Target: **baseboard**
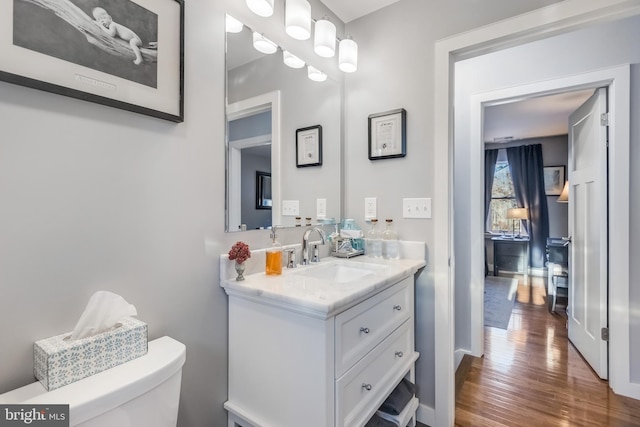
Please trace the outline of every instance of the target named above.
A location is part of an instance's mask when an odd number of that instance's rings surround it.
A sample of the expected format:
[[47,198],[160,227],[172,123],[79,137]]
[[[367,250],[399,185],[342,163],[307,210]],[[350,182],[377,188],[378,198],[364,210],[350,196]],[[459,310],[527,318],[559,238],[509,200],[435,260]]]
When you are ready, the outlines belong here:
[[435,409],[425,405],[421,403],[418,407],[417,411],[417,415],[416,417],[419,422],[428,426],[435,426]]

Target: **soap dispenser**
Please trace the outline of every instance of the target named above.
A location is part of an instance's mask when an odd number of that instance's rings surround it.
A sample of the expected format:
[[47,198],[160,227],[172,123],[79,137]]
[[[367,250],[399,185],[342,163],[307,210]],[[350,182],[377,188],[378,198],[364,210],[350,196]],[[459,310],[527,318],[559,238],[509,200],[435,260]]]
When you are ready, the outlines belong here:
[[276,228],[274,227],[271,232],[270,237],[272,240],[271,247],[267,249],[266,254],[266,275],[278,275],[282,274],[282,245],[277,241]]

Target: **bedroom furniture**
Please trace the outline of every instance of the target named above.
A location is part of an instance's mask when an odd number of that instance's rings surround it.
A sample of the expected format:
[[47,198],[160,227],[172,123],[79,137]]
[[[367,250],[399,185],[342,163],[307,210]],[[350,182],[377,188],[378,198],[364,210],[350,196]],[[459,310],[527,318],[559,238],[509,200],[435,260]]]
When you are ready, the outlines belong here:
[[494,276],[498,276],[500,271],[506,271],[523,274],[525,283],[528,283],[529,257],[529,237],[521,237],[519,238],[507,236],[492,237],[494,251],[493,256],[494,272]]

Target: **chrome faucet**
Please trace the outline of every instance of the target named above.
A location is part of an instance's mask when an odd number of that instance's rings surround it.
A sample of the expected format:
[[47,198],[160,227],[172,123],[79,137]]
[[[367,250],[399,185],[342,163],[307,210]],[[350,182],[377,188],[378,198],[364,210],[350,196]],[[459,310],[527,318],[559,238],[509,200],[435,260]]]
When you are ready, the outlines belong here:
[[302,248],[302,256],[301,265],[307,265],[311,262],[319,262],[318,244],[313,244],[313,255],[311,259],[309,259],[309,245],[308,240],[310,235],[313,231],[317,232],[321,239],[321,244],[325,245],[326,241],[326,237],[325,233],[321,228],[317,227],[313,227],[306,230],[303,235]]

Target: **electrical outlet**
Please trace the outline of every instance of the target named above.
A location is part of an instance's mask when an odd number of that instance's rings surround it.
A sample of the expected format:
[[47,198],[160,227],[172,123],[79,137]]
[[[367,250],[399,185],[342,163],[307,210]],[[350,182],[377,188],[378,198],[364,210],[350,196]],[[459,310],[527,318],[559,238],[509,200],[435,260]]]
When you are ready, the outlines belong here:
[[316,215],[317,219],[324,219],[326,218],[327,204],[326,199],[322,198],[318,198],[317,201],[317,213]]
[[403,198],[403,218],[424,218],[428,219],[431,218],[431,198]]
[[372,218],[377,218],[377,199],[374,197],[369,197],[365,198],[365,220],[374,219]]
[[300,215],[299,204],[299,200],[283,200],[282,203],[282,215],[287,216],[298,216]]

